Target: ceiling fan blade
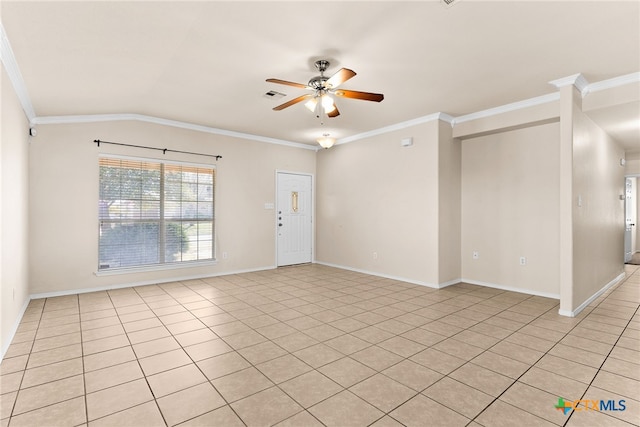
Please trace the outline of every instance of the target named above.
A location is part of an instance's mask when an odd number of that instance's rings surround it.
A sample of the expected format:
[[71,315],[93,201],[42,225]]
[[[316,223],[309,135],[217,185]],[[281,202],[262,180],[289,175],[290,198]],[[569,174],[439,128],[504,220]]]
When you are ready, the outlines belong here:
[[327,80],[325,84],[327,88],[335,88],[346,81],[355,76],[357,74],[353,70],[342,68],[334,74]]
[[270,78],[266,80],[267,82],[280,84],[301,88],[306,89],[310,88],[308,86],[303,84],[292,82],[287,81],[273,78]]
[[327,116],[331,118],[336,117],[340,115],[340,113],[337,107],[337,105],[334,110],[327,114]]
[[313,96],[311,94],[307,94],[295,98],[289,101],[277,106],[273,108],[273,110],[278,111],[282,110],[288,107],[303,101],[308,98]]
[[384,99],[384,95],[382,94],[373,93],[356,91],[348,90],[335,90],[335,95],[348,98],[364,100],[379,102]]

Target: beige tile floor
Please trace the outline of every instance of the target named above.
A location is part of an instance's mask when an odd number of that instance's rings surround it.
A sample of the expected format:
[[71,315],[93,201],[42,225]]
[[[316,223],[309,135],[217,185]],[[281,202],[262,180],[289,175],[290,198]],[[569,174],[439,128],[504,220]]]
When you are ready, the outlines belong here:
[[[1,426],[165,426],[181,425],[218,426],[403,426],[637,426],[640,418],[640,268],[627,265],[627,279],[598,298],[576,318],[559,317],[556,300],[464,284],[438,290],[318,265],[305,265],[269,271],[44,299],[31,301],[1,366]],[[626,411],[575,411],[566,416],[554,408],[559,396],[567,400],[590,399],[625,399]]]

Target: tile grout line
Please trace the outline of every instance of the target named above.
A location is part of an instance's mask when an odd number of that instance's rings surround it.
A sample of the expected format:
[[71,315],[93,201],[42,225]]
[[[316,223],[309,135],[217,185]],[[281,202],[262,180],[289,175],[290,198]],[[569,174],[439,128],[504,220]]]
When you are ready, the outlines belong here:
[[[16,396],[10,411],[9,412],[8,422],[10,425],[11,420],[14,416],[14,412],[20,396],[20,391],[22,390],[22,386],[29,362],[36,339],[37,333],[40,328],[40,324],[42,320],[45,304],[46,306],[46,298],[40,310],[40,315],[38,319],[38,324],[34,333],[33,342],[30,349],[29,353],[28,353],[19,387],[16,392]],[[27,411],[26,413],[31,411]]]
[[[277,388],[285,394],[295,402],[299,404],[296,400],[283,389],[282,390],[281,384],[287,382],[311,372],[315,371],[329,380],[335,383],[332,379],[327,377],[322,372],[318,370],[318,368],[334,362],[329,362],[325,364],[318,367],[315,367],[308,365],[311,369],[311,370],[300,374],[286,380],[279,384],[275,383],[273,387],[268,388]],[[310,413],[308,409],[323,402],[324,401],[334,396],[339,393],[335,393],[335,394],[328,396],[320,401],[315,403],[311,407],[307,408],[301,405],[302,409],[303,410],[296,413],[285,419],[285,420],[293,417],[297,415],[302,412],[309,413],[313,418],[317,420],[317,419],[314,415]],[[238,353],[242,357],[249,363],[251,367],[255,368],[259,372],[267,378],[269,378],[254,364],[245,358],[238,350],[234,349],[234,351]],[[285,349],[282,349],[287,352],[287,354],[292,356],[299,360],[306,365],[308,364],[305,361],[300,359],[293,353]],[[339,338],[337,337],[343,336],[350,335],[350,333],[343,330],[341,330],[342,334],[335,337],[333,338]],[[246,396],[240,399],[241,400],[259,393],[265,390],[261,390]],[[265,342],[271,342],[275,345],[281,348],[278,344],[273,342],[269,337],[263,337],[268,340]],[[339,384],[338,385],[343,389],[340,393],[343,391],[348,391],[350,392],[349,388],[343,387]],[[294,328],[298,332],[302,333],[306,335],[305,330],[301,330]],[[344,358],[349,357],[349,355],[343,354],[339,360]],[[303,316],[313,317],[313,314],[309,315],[302,313],[302,317]],[[277,359],[278,357],[262,362],[260,363],[265,363],[269,361]],[[331,309],[323,308],[321,312],[328,311]],[[375,344],[367,343],[371,345],[365,348],[369,348]],[[315,344],[304,348],[308,348],[319,344]],[[324,340],[318,343],[323,345]],[[382,374],[379,370],[374,372]],[[358,399],[362,399],[359,396],[355,395]],[[269,312],[264,314],[269,315]],[[324,322],[324,324],[330,324],[325,322]],[[257,309],[260,310],[258,305]],[[231,314],[233,317],[233,313],[228,313]],[[241,319],[238,319],[243,323]],[[250,326],[253,330],[256,330]],[[356,384],[354,384],[349,387],[351,387]],[[371,404],[368,401],[367,404]],[[311,304],[316,304],[314,303],[308,303]],[[344,317],[347,318],[352,318],[350,317]],[[302,350],[301,348],[297,351]],[[281,358],[285,356],[280,356]],[[363,382],[366,378],[362,380]],[[281,322],[284,323],[286,322]],[[260,344],[255,344],[258,345]],[[366,377],[369,378],[371,377]],[[383,416],[384,418],[384,413]]]
[[[233,350],[231,351],[236,353],[245,360],[248,364],[259,372],[273,383],[273,386],[267,388],[262,390],[257,391],[241,398],[236,401],[239,401],[255,395],[261,392],[272,388],[276,388],[282,392],[290,398],[299,405],[302,409],[302,411],[300,411],[288,417],[283,420],[279,421],[280,422],[285,421],[285,420],[293,417],[303,412],[309,413],[310,416],[317,420],[313,414],[311,414],[308,410],[308,409],[304,407],[291,396],[284,390],[279,386],[281,385],[274,382],[267,376],[252,362],[247,359],[239,350],[242,350],[240,349],[236,349],[227,343],[232,349]],[[263,336],[266,340],[265,342],[270,342],[277,346],[277,347],[282,349],[287,354],[297,358],[299,360],[294,354],[283,348],[279,346],[278,346],[279,345],[269,338],[261,334],[254,328],[249,325],[246,325],[249,327],[257,333]],[[245,421],[240,416],[231,405],[232,404],[227,402],[227,404],[230,408],[242,422],[246,425]],[[283,382],[289,381],[305,374],[312,371],[316,370],[316,369],[310,366],[312,368],[311,371],[308,371],[299,375],[286,380],[286,381]],[[265,363],[269,361],[277,359],[278,357],[271,359],[262,362],[260,363]],[[221,378],[225,378],[223,377],[230,375],[232,375],[236,372],[218,377]],[[218,390],[218,393],[222,396],[226,403],[226,399]],[[269,315],[269,313],[262,312],[263,311],[256,307],[260,311],[264,314]],[[241,320],[243,319],[236,319],[239,321],[244,324],[246,324]],[[232,313],[230,312],[224,311],[234,317]],[[303,331],[298,330],[295,328],[297,332],[304,333]],[[250,345],[250,346],[245,347],[243,348],[248,348],[253,346],[255,345]],[[306,365],[307,365],[305,361],[300,361]],[[208,380],[211,384],[214,380]],[[220,337],[225,343],[224,338],[224,337]],[[213,304],[215,305],[216,304],[207,299],[209,301]],[[257,343],[259,344],[254,344],[259,345],[263,343]],[[211,385],[215,388],[213,384]],[[285,356],[281,356],[279,357],[283,357]],[[210,327],[206,327],[209,328],[210,330]],[[253,316],[256,317],[258,316]],[[285,322],[280,322],[283,323]],[[207,359],[202,359],[205,360]],[[250,368],[245,368],[248,369]],[[235,371],[238,372],[240,371]]]
[[[523,373],[508,387],[497,397],[482,411],[471,421],[475,421],[482,413],[505,393],[523,376],[532,368],[545,356],[563,339],[568,335],[581,323],[586,319],[588,315],[604,301],[604,299],[594,307],[579,321],[567,332],[564,335],[560,340],[556,341],[556,343],[540,357],[537,361],[530,365],[530,367]],[[537,317],[535,320],[539,318],[554,308],[551,308],[546,312]],[[525,411],[532,415],[542,419],[544,419],[528,411]],[[623,282],[616,285],[612,290],[613,291],[615,289],[624,282]],[[567,425],[568,419],[567,419],[563,425]],[[530,386],[539,390],[539,387]],[[540,390],[542,391],[549,393],[547,390]],[[530,322],[524,325],[526,326],[532,322]],[[594,375],[594,379],[597,374]],[[514,331],[514,333],[516,332],[518,331]],[[587,388],[588,390],[588,385]],[[585,392],[586,394],[586,389]],[[547,421],[549,420],[544,420]]]
[[[78,374],[52,380],[37,384],[30,387],[22,388],[22,384],[26,375],[28,370],[27,366],[33,352],[32,350],[36,340],[37,334],[39,332],[45,311],[48,298],[45,298],[41,309],[40,310],[40,316],[34,337],[30,352],[28,354],[27,359],[18,391],[18,394],[11,411],[11,415],[8,417],[10,423],[12,418],[30,413],[31,412],[39,410],[75,399],[79,396],[54,402],[43,406],[34,408],[16,415],[13,414],[18,400],[19,391],[38,387],[58,381],[70,378],[76,376],[83,374]],[[36,369],[73,359],[66,359],[66,360],[49,363],[30,369]],[[74,332],[58,335],[46,338],[55,338],[61,336],[74,334]],[[51,349],[42,350],[42,352],[64,347],[55,347]],[[83,379],[83,387],[84,385],[84,377]],[[66,310],[64,308],[59,310]],[[79,316],[79,309],[78,311],[78,318]],[[56,310],[50,310],[53,311],[58,311]]]
[[84,337],[82,323],[82,315],[79,295],[77,296],[78,312],[78,320],[80,332],[80,341],[81,361],[83,381],[84,394],[83,398],[85,410],[85,421],[87,425],[89,424],[88,403],[87,398],[88,394],[87,392],[86,377],[85,375],[86,371],[85,366],[84,341]]
[[[397,355],[403,359],[399,361],[398,362],[387,367],[385,367],[385,370],[397,365],[397,364],[401,363],[406,360],[410,359],[401,355]],[[365,381],[369,378],[371,378],[371,376],[368,377],[363,379],[353,384],[349,387],[344,389],[343,391],[348,391],[353,394],[349,389],[354,386],[360,383]],[[387,412],[383,411],[383,416],[380,418],[382,418],[387,415],[394,410],[398,407],[407,402],[405,401],[399,404],[395,407],[388,411]],[[458,295],[446,299],[444,300],[438,301],[431,304],[430,305],[433,305],[452,299],[453,299],[460,295]],[[390,377],[389,377],[381,371],[377,370],[373,371],[377,373],[375,374],[380,374],[394,381],[396,380]],[[350,332],[347,332],[343,331],[344,333],[334,338],[347,335],[351,336],[351,332],[356,332],[354,331],[360,330],[358,329]],[[529,298],[527,298],[507,308],[496,314],[498,314],[504,311],[506,311],[510,308],[520,303],[521,302],[525,301]],[[380,308],[389,306],[394,305],[402,301],[396,301],[396,302],[383,305]],[[375,346],[377,346],[377,344],[373,344],[368,342],[370,345],[358,351],[362,351],[368,348]],[[408,325],[413,327],[404,333],[420,328],[414,325],[410,325]],[[421,394],[424,390],[416,392],[411,398],[410,397],[407,401],[411,399],[419,394]],[[328,397],[319,402],[318,402],[311,406],[313,406],[317,405],[323,401],[328,399],[332,397],[333,396],[328,396]],[[402,315],[396,315],[398,316],[391,317],[387,317],[387,320],[392,319],[396,319],[394,318],[398,317]],[[323,373],[317,370],[319,369],[311,367],[313,371],[314,370],[321,374]],[[304,373],[299,375],[288,380],[286,381],[296,378],[305,374],[307,373]],[[454,313],[442,313],[444,314],[448,316],[449,315]],[[350,357],[351,356],[347,354],[342,358],[346,357]],[[395,337],[401,336],[401,334],[396,334]],[[454,337],[453,336],[449,337],[447,337],[442,340],[446,339]],[[469,306],[461,308],[461,310],[469,307]],[[354,395],[355,396],[359,399],[363,399],[358,396]],[[470,292],[465,292],[467,293],[471,293],[473,291],[468,291]],[[355,316],[351,316],[347,318],[352,318]],[[290,354],[295,357],[295,355],[291,353],[288,354]],[[374,297],[370,299],[374,299],[378,297]],[[365,400],[363,400],[369,404],[371,404]],[[420,308],[417,309],[413,311],[416,311],[420,309]],[[464,295],[465,293],[461,293],[461,295]],[[376,327],[373,325],[369,325],[367,326],[372,326]],[[278,384],[275,385],[280,388]],[[259,370],[255,365],[254,367]],[[360,329],[362,329],[366,328],[365,327],[361,328]],[[299,331],[303,333],[305,332],[303,331]],[[333,362],[330,362],[326,364],[329,364]],[[480,323],[479,321],[475,324]],[[417,343],[421,345],[423,344]],[[427,347],[425,348],[429,348],[431,347]],[[430,306],[428,305],[426,307]],[[425,391],[427,387],[426,386]],[[499,295],[501,294],[496,294]],[[329,309],[325,310],[326,311]]]
[[[448,375],[456,371],[461,367],[467,364],[472,363],[474,359],[485,353],[490,352],[490,349],[496,345],[506,340],[510,336],[518,332],[523,328],[548,313],[555,308],[555,306],[550,308],[533,319],[523,325],[519,328],[513,331],[508,335],[503,338],[497,343],[486,349],[482,349],[484,350],[476,356],[471,359],[466,361],[464,364],[445,375],[441,378],[438,382],[444,378],[448,378],[454,381],[459,382],[458,380]],[[481,414],[504,394],[508,390],[532,367],[544,356],[543,354],[537,361],[530,365],[528,369],[515,379],[508,377],[507,378],[514,381],[487,405],[475,416],[471,419],[470,419],[469,423],[474,422],[479,422],[475,420],[481,415]],[[516,305],[529,299],[527,298],[491,316],[494,317],[501,313],[507,311]],[[484,393],[489,394],[473,386],[463,383],[469,387]],[[452,338],[464,331],[468,330],[476,324],[461,331],[450,337]],[[453,410],[457,413],[463,416],[468,419],[468,417],[452,408],[448,408]],[[498,374],[503,375],[490,369],[484,368],[489,370]],[[530,414],[539,418],[536,414]],[[420,392],[421,395],[424,391],[424,390]],[[425,389],[426,391],[430,386]],[[507,355],[502,357],[508,357]],[[509,359],[516,360],[511,358]]]
[[[640,306],[635,308],[635,310],[633,315],[629,318],[622,333],[618,337],[615,343],[612,345],[610,350],[602,362],[596,373],[593,377],[585,390],[580,398],[583,399],[589,389],[592,385],[595,380],[602,370],[602,368],[608,359],[616,345],[622,336],[622,335],[632,320],[638,313],[640,309]],[[564,427],[568,423],[572,416],[575,411],[571,411],[566,421],[563,425]],[[596,307],[596,308],[606,300],[605,297]],[[604,414],[608,416],[608,414]]]
[[[128,333],[125,328],[125,324],[126,323],[122,322],[121,316],[117,309],[116,305],[115,305],[111,294],[107,289],[106,293],[114,308],[114,310],[122,328],[131,349],[136,358],[136,362],[142,374],[146,384],[151,394],[154,403],[166,427],[168,424],[165,415],[161,410],[154,392],[149,383],[146,375],[140,363],[140,359],[136,353]],[[145,298],[141,298],[135,287],[132,288],[136,295],[138,295],[145,304],[149,310],[153,312],[144,299]],[[106,415],[105,417],[113,415],[116,413],[125,411],[132,408],[126,408],[120,411]],[[140,406],[148,402],[144,402],[135,406]],[[128,363],[127,361],[122,363]],[[136,380],[132,380],[131,382]]]
[[[202,370],[195,360],[185,350],[184,346],[178,341],[173,333],[154,311],[148,304],[144,297],[139,293],[137,289],[134,288],[134,290],[138,296],[142,299],[147,306],[154,314],[158,320],[162,323],[164,328],[167,330],[170,335],[179,345],[181,350],[188,356],[192,363],[198,370],[203,376],[203,377],[207,379],[206,383],[210,384],[211,386],[222,399],[226,404],[218,408],[216,408],[211,411],[205,412],[208,413],[212,412],[222,407],[227,406],[231,409],[245,425],[246,427],[246,424],[242,418],[238,415],[230,404],[226,399],[217,389]],[[146,374],[140,365],[141,371],[142,371],[148,386],[154,398],[156,405],[164,420],[166,425],[168,426],[168,422],[167,422],[164,414],[159,406],[158,400],[153,392],[153,390],[148,382]],[[168,295],[177,303],[189,313],[193,315],[189,309],[182,303],[160,286],[161,289]],[[204,414],[200,414],[192,418],[180,422],[186,422],[194,418],[204,415]],[[183,390],[178,390],[173,393],[168,394],[167,396],[174,394],[187,389],[181,389]],[[204,329],[211,330],[207,325],[203,323]],[[163,371],[152,374],[154,375],[169,371]],[[211,331],[214,335],[218,336],[218,339],[221,339],[215,332]],[[197,316],[193,316],[197,319],[202,323],[200,319]],[[136,358],[139,364],[139,359],[136,353]],[[206,297],[200,296],[210,302]],[[177,283],[182,283],[181,281]],[[162,354],[161,352],[157,354]],[[125,332],[126,335],[126,329]]]

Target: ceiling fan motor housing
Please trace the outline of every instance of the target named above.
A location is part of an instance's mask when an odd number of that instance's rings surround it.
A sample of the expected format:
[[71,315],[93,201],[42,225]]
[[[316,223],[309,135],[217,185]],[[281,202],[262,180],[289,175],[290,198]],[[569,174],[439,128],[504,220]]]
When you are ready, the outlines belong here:
[[316,90],[323,90],[327,89],[325,84],[328,79],[327,77],[320,75],[322,76],[317,76],[312,78],[308,83],[308,86]]
[[325,90],[326,86],[325,84],[328,78],[324,76],[324,72],[330,65],[329,61],[325,60],[319,60],[314,63],[316,67],[320,73],[320,75],[314,77],[308,82],[308,86],[316,90]]

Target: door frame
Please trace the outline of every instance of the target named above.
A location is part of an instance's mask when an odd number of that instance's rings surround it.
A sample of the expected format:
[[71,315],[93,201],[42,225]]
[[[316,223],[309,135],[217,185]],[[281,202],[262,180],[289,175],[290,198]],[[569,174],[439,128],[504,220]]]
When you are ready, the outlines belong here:
[[279,174],[285,174],[307,176],[311,177],[311,263],[316,263],[315,254],[316,218],[315,202],[316,200],[316,183],[315,176],[313,173],[276,169],[274,176],[275,184],[274,186],[275,190],[274,195],[275,200],[274,205],[274,214],[273,218],[274,234],[274,255],[276,268],[280,267],[278,257],[278,213],[279,209],[278,202],[278,178]]

